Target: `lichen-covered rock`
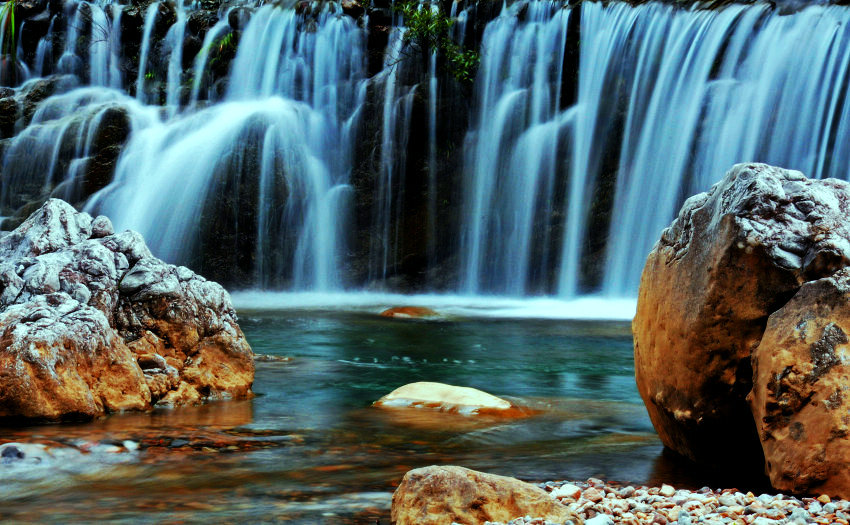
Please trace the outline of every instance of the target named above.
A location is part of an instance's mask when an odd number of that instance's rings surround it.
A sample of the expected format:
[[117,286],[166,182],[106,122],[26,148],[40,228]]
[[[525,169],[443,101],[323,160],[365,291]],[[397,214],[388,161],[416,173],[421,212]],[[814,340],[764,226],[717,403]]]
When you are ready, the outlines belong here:
[[249,396],[254,374],[252,353],[237,324],[227,291],[184,268],[167,264],[153,257],[139,234],[128,231],[115,234],[110,221],[104,217],[93,219],[62,201],[52,198],[15,230],[0,237],[0,416],[51,419],[96,416],[107,412],[150,409],[153,405],[197,403],[201,400]]
[[515,518],[529,516],[559,523],[571,520],[577,525],[583,523],[579,517],[540,488],[513,478],[484,473],[456,466],[431,466],[408,471],[392,497],[391,520],[397,525],[442,525],[453,523],[473,525],[482,524],[488,521],[506,522]]
[[753,355],[754,385],[749,400],[764,450],[766,471],[775,489],[800,493],[823,493],[850,499],[850,369],[850,270],[842,270],[833,276],[805,284],[785,306],[770,316],[764,336]]
[[761,448],[746,398],[752,386],[751,354],[761,339],[768,316],[788,301],[804,282],[830,275],[850,262],[850,184],[836,180],[807,180],[801,173],[760,164],[743,164],[734,166],[710,191],[689,198],[650,254],[642,275],[636,316],[633,323],[636,383],[656,430],[666,446],[694,460],[713,465],[750,463],[757,466],[761,461]]

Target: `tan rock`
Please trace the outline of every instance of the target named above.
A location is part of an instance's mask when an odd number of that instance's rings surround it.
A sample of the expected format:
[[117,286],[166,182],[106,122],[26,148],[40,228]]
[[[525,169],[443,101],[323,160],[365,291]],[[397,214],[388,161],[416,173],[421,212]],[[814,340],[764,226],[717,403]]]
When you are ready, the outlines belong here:
[[850,498],[850,369],[850,281],[850,268],[833,276],[805,284],[788,303],[769,318],[763,339],[753,355],[754,385],[749,400],[762,442],[766,461],[766,471],[774,488],[785,491]]
[[456,466],[432,466],[408,471],[392,498],[391,521],[398,525],[444,525],[454,522],[462,524],[477,525],[489,521],[505,522],[514,518],[526,516],[538,517],[559,523],[570,520],[579,525],[582,520],[540,488],[513,478],[484,473]]
[[376,401],[373,406],[389,408],[422,408],[469,415],[501,415],[509,417],[522,415],[527,412],[515,406],[508,401],[474,388],[456,386],[433,382],[415,382],[398,388]]
[[750,355],[759,342],[768,316],[786,302],[804,281],[832,274],[850,261],[849,185],[838,180],[808,180],[801,173],[759,164],[736,165],[711,191],[689,198],[674,222],[667,228],[649,256],[642,275],[636,316],[633,323],[636,383],[663,444],[681,454],[706,465],[761,468],[761,447],[745,397],[753,384]]

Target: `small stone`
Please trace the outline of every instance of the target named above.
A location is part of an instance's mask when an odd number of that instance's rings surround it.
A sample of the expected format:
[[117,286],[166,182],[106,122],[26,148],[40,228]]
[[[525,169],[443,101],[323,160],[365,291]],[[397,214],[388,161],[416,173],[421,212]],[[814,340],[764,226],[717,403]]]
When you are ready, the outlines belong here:
[[620,497],[624,498],[628,498],[635,494],[636,490],[633,486],[627,486],[622,488],[621,488],[618,493]]
[[804,509],[800,508],[796,508],[791,511],[790,519],[792,520],[801,521],[806,524],[810,518],[810,513]]
[[674,495],[676,491],[675,491],[674,487],[671,486],[666,484],[663,484],[659,492],[660,494],[661,495],[668,498],[673,496]]
[[600,501],[604,498],[604,494],[601,491],[594,487],[591,487],[585,490],[583,494],[583,498],[592,502],[596,503]]
[[578,486],[571,484],[567,484],[553,490],[550,495],[556,499],[563,498],[578,499],[582,494],[582,490]]
[[92,223],[92,231],[91,238],[101,238],[106,237],[114,233],[113,225],[108,217],[102,215],[95,218]]
[[760,494],[757,499],[761,502],[766,505],[772,502],[774,498],[770,495],[766,494]]
[[24,459],[25,453],[15,446],[11,445],[4,448],[0,454],[0,458],[4,464],[5,463],[14,461]]
[[831,502],[831,497],[826,494],[822,494],[816,499],[823,504],[826,504]]
[[769,518],[763,517],[758,517],[751,521],[752,525],[776,525],[776,521]]
[[584,521],[585,525],[614,525],[614,520],[609,516],[603,514],[599,514],[594,517]]
[[718,501],[721,505],[729,507],[737,505],[737,501],[735,497],[729,494],[724,494],[718,497]]

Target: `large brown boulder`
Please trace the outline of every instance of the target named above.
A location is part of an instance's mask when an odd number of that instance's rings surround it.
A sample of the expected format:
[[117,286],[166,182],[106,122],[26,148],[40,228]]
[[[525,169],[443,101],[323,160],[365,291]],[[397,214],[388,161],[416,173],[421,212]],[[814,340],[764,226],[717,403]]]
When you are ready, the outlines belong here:
[[764,449],[766,471],[775,489],[800,493],[826,493],[833,497],[850,498],[850,369],[850,338],[850,270],[843,270],[833,276],[805,284],[785,306],[770,316],[764,336],[753,355],[754,385],[749,399]]
[[506,522],[515,518],[529,516],[559,523],[571,520],[577,525],[584,522],[565,506],[556,501],[545,491],[535,486],[513,478],[484,473],[456,466],[431,466],[408,471],[392,497],[391,520],[397,525],[445,525],[453,522],[468,525],[478,525],[489,521]]
[[129,231],[115,234],[109,219],[80,213],[63,201],[51,199],[15,230],[0,236],[0,417],[54,419],[97,416],[107,412],[148,409],[155,405],[191,404],[210,399],[250,396],[254,373],[252,352],[236,322],[236,316],[226,290],[184,268],[167,264],[153,257],[139,234]]
[[656,430],[666,446],[691,459],[711,465],[750,463],[760,465],[761,449],[746,397],[752,386],[751,354],[761,339],[769,315],[785,304],[804,282],[830,275],[850,262],[850,184],[836,180],[807,180],[801,173],[760,164],[743,164],[735,166],[708,192],[689,198],[650,254],[642,275],[636,316],[633,323],[636,382]]

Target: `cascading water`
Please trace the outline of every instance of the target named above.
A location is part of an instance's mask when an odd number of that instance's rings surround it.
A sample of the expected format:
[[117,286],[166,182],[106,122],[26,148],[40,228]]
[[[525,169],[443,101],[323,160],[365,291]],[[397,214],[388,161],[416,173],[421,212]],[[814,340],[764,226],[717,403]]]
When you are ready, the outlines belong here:
[[395,220],[403,211],[400,196],[404,189],[401,181],[406,165],[406,151],[409,132],[409,124],[415,87],[400,91],[399,84],[403,68],[401,64],[405,27],[396,27],[391,34],[383,70],[379,79],[382,85],[383,95],[380,166],[376,194],[376,201],[373,211],[373,225],[369,261],[369,280],[380,282],[387,278],[389,267],[398,262],[396,248],[399,243],[400,230],[394,226]]
[[[557,146],[560,135],[568,132],[571,116],[560,111],[559,93],[569,11],[552,2],[533,2],[528,5],[525,21],[520,22],[516,14],[519,4],[507,9],[487,26],[482,44],[482,61],[477,83],[477,110],[473,129],[467,139],[466,182],[466,212],[461,230],[462,290],[469,293],[493,292],[516,295],[528,294],[530,272],[546,270],[532,267],[532,252],[534,248],[535,216],[545,218],[552,214],[551,204],[557,176],[563,169]],[[540,246],[545,250],[549,243],[544,239]]]
[[30,200],[49,195],[63,198],[72,202],[79,202],[81,193],[80,185],[84,184],[89,163],[96,153],[95,146],[102,146],[103,140],[98,136],[109,129],[103,125],[106,119],[130,131],[147,127],[157,118],[154,108],[144,108],[128,97],[116,91],[87,87],[52,97],[42,104],[33,116],[31,124],[11,141],[3,157],[2,167],[3,183],[0,187],[0,210],[13,210]]
[[[791,16],[782,16],[764,6],[734,6],[718,11],[678,11],[665,6],[649,5],[632,9],[635,22],[629,26],[620,23],[622,6],[603,8],[595,3],[584,7],[585,20],[613,24],[613,34],[621,41],[631,32],[635,36],[637,60],[628,100],[628,117],[620,154],[603,289],[609,295],[634,295],[645,255],[686,196],[706,189],[735,162],[760,161],[803,171],[807,176],[848,178],[850,174],[850,152],[841,138],[850,125],[848,78],[850,58],[850,12],[846,8],[813,6]],[[625,72],[630,64],[616,59],[608,66]]]
[[139,56],[138,72],[135,89],[136,89],[136,98],[142,102],[146,101],[145,81],[148,70],[148,62],[151,45],[151,41],[159,9],[159,4],[155,2],[150,4],[146,10],[142,41]]
[[[15,118],[0,126],[10,139],[3,150],[0,211],[5,217],[48,195],[61,196],[111,216],[118,227],[140,229],[158,255],[203,271],[239,267],[236,285],[328,291],[348,285],[385,286],[404,270],[403,260],[419,257],[432,272],[443,272],[444,290],[473,294],[634,296],[645,255],[686,196],[706,189],[737,161],[761,161],[798,169],[810,176],[848,178],[850,147],[842,138],[850,132],[850,9],[815,5],[786,16],[766,5],[732,5],[714,10],[687,10],[668,5],[582,2],[580,9],[547,0],[510,4],[478,34],[479,16],[453,2],[451,38],[460,43],[480,38],[481,65],[467,104],[472,111],[465,141],[447,145],[445,134],[445,97],[457,97],[438,53],[428,52],[412,61],[400,17],[384,14],[383,23],[348,15],[336,4],[258,7],[244,27],[229,3],[199,31],[190,8],[151,4],[142,14],[119,4],[70,1],[22,28],[37,36],[29,50],[18,41],[19,83],[29,75],[68,74],[42,83],[37,77],[14,91]],[[142,37],[133,45],[121,40],[124,27]],[[387,48],[376,63],[372,40]],[[106,143],[117,158],[106,159],[99,149]]]
[[[150,245],[165,258],[179,262],[211,240],[202,238],[206,221],[252,239],[256,285],[320,290],[338,288],[343,282],[339,271],[342,246],[338,231],[350,192],[347,183],[350,146],[362,97],[364,33],[353,21],[330,8],[309,20],[293,11],[266,7],[261,8],[246,28],[232,68],[230,88],[224,102],[190,115],[167,120],[135,134],[128,144],[116,171],[115,182],[94,197],[88,207],[110,215],[117,224],[142,231]],[[205,207],[216,198],[232,211],[231,224],[220,225]],[[304,24],[316,24],[313,31],[304,30]]]

